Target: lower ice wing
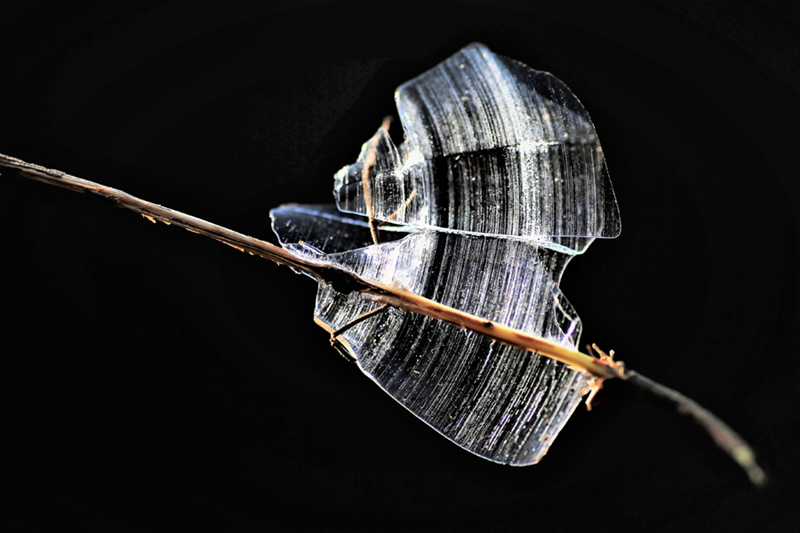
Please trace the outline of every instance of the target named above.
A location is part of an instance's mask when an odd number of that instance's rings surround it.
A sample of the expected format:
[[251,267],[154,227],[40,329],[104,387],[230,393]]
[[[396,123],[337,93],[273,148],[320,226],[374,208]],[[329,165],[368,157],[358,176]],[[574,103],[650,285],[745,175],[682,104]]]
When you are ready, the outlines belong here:
[[[522,466],[538,462],[579,403],[587,377],[554,360],[494,342],[485,337],[427,317],[392,308],[345,331],[339,339],[355,359],[360,369],[406,408],[456,444],[484,458],[500,463]],[[277,214],[275,228],[285,246],[308,259],[332,264],[372,280],[399,286],[443,304],[574,347],[580,336],[580,319],[557,287],[557,279],[571,256],[518,240],[427,231],[413,233],[395,241],[337,252],[319,249],[331,241],[318,226],[304,223],[320,206],[285,206]],[[314,318],[324,328],[333,332],[378,305],[357,293],[343,294],[320,282]],[[355,220],[339,223],[340,231],[346,231],[352,242],[369,243],[367,222]],[[291,245],[283,239],[289,235],[303,245]],[[352,235],[355,227],[361,236]]]

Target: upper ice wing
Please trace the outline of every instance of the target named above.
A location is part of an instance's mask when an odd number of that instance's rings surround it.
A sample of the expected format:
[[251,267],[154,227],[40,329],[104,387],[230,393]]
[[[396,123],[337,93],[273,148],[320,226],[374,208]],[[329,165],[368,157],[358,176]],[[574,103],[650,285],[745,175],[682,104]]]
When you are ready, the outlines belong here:
[[[477,43],[468,46],[424,74],[398,87],[395,100],[407,140],[397,148],[383,130],[379,131],[373,164],[367,170],[375,218],[422,227],[525,238],[570,253],[582,253],[595,237],[616,237],[621,229],[618,209],[601,147],[588,113],[564,83],[548,73],[534,70],[518,62],[492,53],[486,46]],[[367,214],[363,171],[371,147],[365,144],[358,162],[342,169],[336,176],[335,195],[340,211]]]

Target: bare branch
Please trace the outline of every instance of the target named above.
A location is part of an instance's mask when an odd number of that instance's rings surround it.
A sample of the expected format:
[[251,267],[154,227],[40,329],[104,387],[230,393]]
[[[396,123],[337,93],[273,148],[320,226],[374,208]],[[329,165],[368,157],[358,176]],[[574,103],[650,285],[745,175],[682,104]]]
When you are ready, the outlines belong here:
[[658,383],[634,371],[627,371],[625,381],[655,399],[665,401],[682,415],[687,416],[710,436],[717,446],[727,453],[733,460],[743,468],[751,481],[755,486],[762,487],[767,483],[767,475],[757,462],[755,453],[748,443],[718,417],[691,399],[676,391]]
[[404,289],[368,280],[335,266],[318,264],[297,256],[282,248],[192,216],[140,199],[120,190],[0,154],[0,166],[16,170],[25,177],[78,192],[88,192],[114,201],[117,206],[140,214],[152,221],[160,221],[169,225],[174,225],[211,238],[240,250],[308,274],[344,293],[359,292],[380,303],[447,322],[480,334],[507,345],[553,358],[591,376],[594,380],[586,392],[597,393],[605,379],[619,378],[653,397],[668,401],[679,413],[687,415],[705,430],[717,445],[745,470],[754,485],[763,486],[768,478],[757,463],[752,448],[735,432],[718,418],[692,400],[633,371],[626,371],[624,364],[598,350],[600,357],[591,356],[531,334],[469,314],[412,293]]
[[531,334],[489,321],[483,318],[454,309],[400,288],[368,280],[345,270],[331,265],[321,265],[298,256],[278,246],[231,230],[196,217],[146,201],[119,190],[73,176],[57,170],[49,169],[0,154],[0,166],[16,169],[25,177],[80,192],[86,191],[114,201],[118,207],[138,213],[150,219],[181,227],[198,234],[206,236],[250,254],[259,256],[308,274],[330,285],[340,293],[358,292],[371,295],[373,300],[411,312],[424,315],[471,330],[508,345],[544,355],[565,363],[574,368],[600,379],[622,377],[619,371],[598,359]]

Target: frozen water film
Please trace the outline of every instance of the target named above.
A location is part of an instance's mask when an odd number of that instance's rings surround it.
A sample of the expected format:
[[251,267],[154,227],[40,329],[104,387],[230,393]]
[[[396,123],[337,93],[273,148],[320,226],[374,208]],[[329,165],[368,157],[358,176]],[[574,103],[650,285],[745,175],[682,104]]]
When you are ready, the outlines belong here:
[[[557,286],[568,260],[586,249],[595,237],[615,237],[620,231],[619,214],[600,145],[588,114],[564,84],[551,75],[491,53],[484,45],[473,44],[396,90],[396,100],[406,140],[397,147],[383,128],[364,146],[358,160],[335,175],[335,205],[286,205],[272,211],[273,228],[283,246],[304,259],[335,266],[370,280],[399,287],[450,307],[575,348],[582,327],[577,314]],[[492,461],[519,466],[536,463],[545,453],[579,402],[588,376],[547,357],[497,343],[481,335],[431,318],[392,308],[346,329],[337,339],[364,372],[401,404],[457,445]],[[320,282],[314,319],[328,331],[334,332],[378,306],[358,293],[343,294]],[[366,215],[372,213],[379,222],[380,244],[374,243]]]
[[[375,217],[381,220],[481,233],[520,236],[581,253],[595,237],[616,237],[620,229],[619,213],[599,141],[588,113],[564,84],[549,73],[537,71],[511,59],[498,56],[481,44],[472,44],[420,76],[398,87],[395,98],[406,141],[396,148],[387,134],[380,130],[375,161],[368,173]],[[365,145],[357,162],[336,174],[335,197],[340,211],[367,214],[362,174],[370,146]]]

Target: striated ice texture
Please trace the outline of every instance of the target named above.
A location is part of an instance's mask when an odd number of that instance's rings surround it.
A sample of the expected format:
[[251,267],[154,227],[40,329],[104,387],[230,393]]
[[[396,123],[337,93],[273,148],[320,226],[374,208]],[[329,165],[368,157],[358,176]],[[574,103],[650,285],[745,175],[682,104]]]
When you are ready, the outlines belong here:
[[[585,250],[594,238],[617,236],[620,226],[618,210],[594,127],[580,103],[557,78],[491,53],[484,45],[473,44],[397,90],[396,101],[407,140],[397,148],[383,129],[378,132],[373,164],[368,166],[370,147],[366,143],[357,162],[335,175],[335,205],[288,205],[272,210],[273,228],[283,246],[304,259],[341,268],[364,278],[399,287],[454,308],[575,348],[582,330],[579,317],[557,286],[568,260]],[[519,466],[538,463],[579,402],[588,377],[552,359],[497,343],[481,335],[430,318],[392,308],[345,331],[338,339],[364,372],[402,405],[456,444],[488,460]],[[324,329],[335,331],[378,305],[357,293],[343,294],[320,282],[314,318]],[[365,163],[375,218],[391,223],[380,226],[380,244],[374,244],[369,229],[363,179]]]
[[[599,141],[587,111],[563,83],[548,73],[533,70],[518,62],[494,54],[481,44],[472,44],[420,76],[400,86],[394,96],[407,140],[396,148],[385,131],[380,131],[376,163],[369,172],[375,218],[422,226],[506,236],[520,236],[581,253],[595,237],[616,237],[620,230],[619,213]],[[366,144],[357,162],[336,173],[334,194],[340,211],[367,214],[361,173],[367,152]]]

